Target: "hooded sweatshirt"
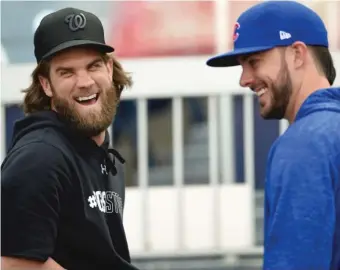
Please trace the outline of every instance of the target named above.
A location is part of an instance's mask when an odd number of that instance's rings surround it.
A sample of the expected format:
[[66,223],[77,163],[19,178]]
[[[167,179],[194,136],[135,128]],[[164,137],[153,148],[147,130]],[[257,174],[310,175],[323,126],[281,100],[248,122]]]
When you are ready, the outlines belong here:
[[340,88],[330,88],[318,90],[307,98],[298,112],[295,120],[281,137],[273,144],[268,157],[265,190],[265,219],[264,270],[340,270],[340,264],[340,130]]
[[52,111],[47,111],[32,114],[15,123],[12,144],[1,167],[2,172],[1,183],[1,209],[2,213],[1,234],[1,255],[36,260],[43,262],[50,257],[63,267],[67,269],[136,269],[130,263],[130,255],[123,225],[123,215],[125,192],[123,169],[124,160],[117,151],[109,148],[108,132],[103,146],[99,147],[92,139],[81,136],[72,130],[64,120],[56,113]]

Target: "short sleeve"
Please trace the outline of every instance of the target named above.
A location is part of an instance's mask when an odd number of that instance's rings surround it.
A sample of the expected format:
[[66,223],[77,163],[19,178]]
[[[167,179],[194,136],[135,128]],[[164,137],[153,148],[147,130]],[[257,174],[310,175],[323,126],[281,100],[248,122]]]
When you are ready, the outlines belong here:
[[1,255],[15,257],[45,261],[53,254],[55,242],[57,235],[57,229],[62,201],[70,187],[70,172],[64,157],[61,151],[50,145],[43,143],[32,143],[16,150],[7,157],[2,165],[1,190]]

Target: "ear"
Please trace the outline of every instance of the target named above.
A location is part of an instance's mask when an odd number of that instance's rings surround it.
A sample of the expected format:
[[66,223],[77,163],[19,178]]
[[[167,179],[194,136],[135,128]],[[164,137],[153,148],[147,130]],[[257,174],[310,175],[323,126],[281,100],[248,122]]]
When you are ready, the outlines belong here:
[[45,78],[47,77],[39,76],[39,80],[42,87],[45,93],[48,97],[52,97],[53,95],[52,89],[51,86],[49,79]]
[[293,43],[291,47],[292,48],[293,56],[294,68],[297,69],[301,68],[304,64],[306,64],[307,59],[308,49],[305,43],[301,42],[298,41],[298,42]]

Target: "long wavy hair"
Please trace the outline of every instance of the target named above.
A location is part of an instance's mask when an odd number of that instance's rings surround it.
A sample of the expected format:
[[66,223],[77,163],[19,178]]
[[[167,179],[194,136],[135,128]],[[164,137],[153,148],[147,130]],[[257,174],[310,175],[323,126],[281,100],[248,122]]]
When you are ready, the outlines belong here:
[[[30,86],[21,92],[25,93],[24,100],[22,106],[23,110],[26,115],[30,114],[34,112],[41,111],[51,110],[51,98],[46,95],[40,83],[39,76],[42,76],[49,79],[50,66],[50,62],[42,60],[37,66],[31,74],[32,82]],[[113,73],[112,75],[113,83],[114,88],[115,86],[117,98],[119,99],[123,90],[132,86],[133,82],[131,77],[129,73],[124,71],[122,66],[115,57],[111,54],[103,54],[102,57],[106,64],[110,58],[113,60]]]

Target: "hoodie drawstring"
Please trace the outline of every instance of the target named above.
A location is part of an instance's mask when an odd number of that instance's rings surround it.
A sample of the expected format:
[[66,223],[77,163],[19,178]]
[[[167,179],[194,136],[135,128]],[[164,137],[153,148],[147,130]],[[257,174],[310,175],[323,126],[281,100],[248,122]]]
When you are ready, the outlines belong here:
[[[109,150],[108,148],[107,162],[109,169],[115,177],[116,173],[117,175],[117,170],[115,164],[115,158],[117,158],[123,165],[125,162],[125,160],[120,154],[117,150],[110,148]],[[113,159],[110,158],[109,154],[111,154],[113,155]]]

